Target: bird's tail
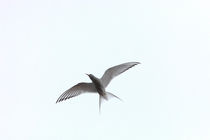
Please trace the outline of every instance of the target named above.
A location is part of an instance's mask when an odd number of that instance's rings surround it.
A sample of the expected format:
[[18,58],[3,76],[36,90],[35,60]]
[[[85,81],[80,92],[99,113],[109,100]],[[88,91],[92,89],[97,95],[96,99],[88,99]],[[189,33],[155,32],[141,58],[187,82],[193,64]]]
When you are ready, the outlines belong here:
[[113,94],[109,92],[106,92],[106,96],[104,98],[101,94],[99,97],[99,114],[101,110],[101,105],[104,100],[108,100],[112,98],[113,97],[114,97],[122,101],[122,99]]
[[101,111],[101,105],[102,103],[105,99],[103,96],[99,95],[99,114]]
[[106,92],[107,98],[108,100],[112,98],[113,97],[114,97],[122,101],[122,99],[115,95],[109,92]]

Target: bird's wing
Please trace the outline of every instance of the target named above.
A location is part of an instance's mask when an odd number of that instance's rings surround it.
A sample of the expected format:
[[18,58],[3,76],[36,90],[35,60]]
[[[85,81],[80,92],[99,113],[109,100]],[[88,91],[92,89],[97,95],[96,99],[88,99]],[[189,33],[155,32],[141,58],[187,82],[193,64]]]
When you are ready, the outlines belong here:
[[78,83],[78,84],[67,90],[57,99],[56,103],[60,102],[67,99],[74,97],[86,92],[97,92],[93,83]]
[[129,63],[124,63],[110,68],[106,70],[104,74],[101,79],[101,81],[104,87],[108,87],[107,86],[113,78],[117,76],[130,68],[138,64],[141,64],[138,62],[127,62]]

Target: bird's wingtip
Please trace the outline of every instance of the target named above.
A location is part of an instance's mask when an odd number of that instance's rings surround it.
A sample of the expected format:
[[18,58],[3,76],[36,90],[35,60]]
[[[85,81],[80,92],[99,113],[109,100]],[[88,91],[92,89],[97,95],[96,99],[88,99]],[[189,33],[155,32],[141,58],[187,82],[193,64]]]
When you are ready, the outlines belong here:
[[58,100],[57,99],[56,104],[60,102],[60,100]]
[[134,61],[135,65],[140,64],[142,63],[138,62],[135,62]]

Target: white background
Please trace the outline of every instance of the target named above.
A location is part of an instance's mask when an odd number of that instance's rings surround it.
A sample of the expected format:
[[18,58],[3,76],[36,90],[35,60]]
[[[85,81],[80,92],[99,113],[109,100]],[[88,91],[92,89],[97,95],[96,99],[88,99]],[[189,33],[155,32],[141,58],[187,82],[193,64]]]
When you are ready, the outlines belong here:
[[[22,0],[11,0],[6,1],[0,0],[0,7],[0,114],[0,139],[5,140],[98,140],[129,140],[210,140],[210,62],[210,14],[209,1],[205,0],[149,0],[145,1],[133,0],[65,0],[38,0],[34,1]],[[100,78],[106,69],[112,66],[129,61],[138,61],[142,63],[127,71],[112,81],[107,90],[123,99],[123,102],[113,99],[102,104],[102,114],[98,113],[98,96],[94,94],[84,94],[62,103],[54,104],[58,97],[67,89],[79,82],[87,82],[91,80],[84,73],[91,73]]]

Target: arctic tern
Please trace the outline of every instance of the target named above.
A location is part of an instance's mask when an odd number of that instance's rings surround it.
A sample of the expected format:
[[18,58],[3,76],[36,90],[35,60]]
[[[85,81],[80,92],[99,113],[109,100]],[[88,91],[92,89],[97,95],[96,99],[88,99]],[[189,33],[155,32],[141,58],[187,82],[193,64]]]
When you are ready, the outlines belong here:
[[112,97],[117,97],[120,101],[121,99],[115,95],[111,93],[106,91],[105,89],[113,78],[124,72],[130,68],[138,64],[141,64],[138,62],[127,62],[129,63],[125,63],[115,66],[114,66],[106,70],[102,77],[100,79],[91,74],[87,74],[91,80],[92,81],[91,83],[87,83],[83,82],[79,83],[67,90],[57,99],[56,103],[63,101],[76,96],[80,95],[80,94],[88,92],[97,93],[99,94],[99,111],[100,111],[102,100],[107,100]]

